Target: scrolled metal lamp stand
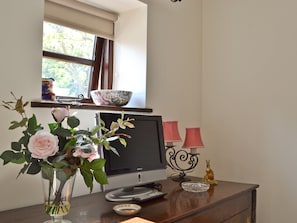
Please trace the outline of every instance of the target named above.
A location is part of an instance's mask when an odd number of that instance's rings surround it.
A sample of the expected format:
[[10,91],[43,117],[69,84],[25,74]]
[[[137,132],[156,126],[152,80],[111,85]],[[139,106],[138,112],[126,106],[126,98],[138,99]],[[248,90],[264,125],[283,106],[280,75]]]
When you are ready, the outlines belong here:
[[[174,145],[166,145],[166,156],[168,157],[167,164],[173,171],[179,171],[179,174],[176,176],[172,176],[171,178],[172,180],[180,182],[188,181],[191,179],[186,178],[186,173],[191,172],[192,172],[195,167],[197,166],[199,159],[198,157],[199,153],[192,154],[184,150],[176,150]],[[181,167],[181,163],[185,164],[186,167]]]

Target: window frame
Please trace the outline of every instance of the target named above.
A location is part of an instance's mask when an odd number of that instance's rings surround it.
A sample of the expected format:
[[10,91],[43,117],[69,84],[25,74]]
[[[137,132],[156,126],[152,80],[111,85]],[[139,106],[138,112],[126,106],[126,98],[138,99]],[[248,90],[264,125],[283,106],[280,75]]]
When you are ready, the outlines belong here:
[[[94,54],[93,60],[63,54],[49,51],[43,50],[43,57],[49,58],[57,60],[75,63],[84,65],[88,65],[92,67],[90,75],[89,90],[88,95],[84,96],[84,98],[80,101],[83,103],[93,103],[93,102],[90,96],[90,91],[100,89],[112,89],[113,81],[113,59],[114,51],[113,53],[114,45],[114,41],[103,38],[95,35],[96,39],[95,44],[93,50],[94,50],[93,54]],[[74,99],[74,97],[60,96],[58,95],[56,96],[62,99]]]

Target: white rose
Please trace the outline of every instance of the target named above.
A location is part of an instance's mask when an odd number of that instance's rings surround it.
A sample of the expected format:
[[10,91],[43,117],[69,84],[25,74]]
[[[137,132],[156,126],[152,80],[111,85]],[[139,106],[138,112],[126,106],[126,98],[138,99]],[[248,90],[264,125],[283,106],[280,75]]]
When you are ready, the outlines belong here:
[[31,153],[33,158],[42,159],[55,155],[58,151],[59,150],[58,143],[59,142],[58,137],[46,131],[42,130],[39,130],[35,135],[31,136],[31,137],[28,144],[28,148]]
[[65,108],[53,108],[51,111],[52,114],[56,122],[57,122],[61,123],[65,118],[65,116],[66,118],[68,114],[68,110]]

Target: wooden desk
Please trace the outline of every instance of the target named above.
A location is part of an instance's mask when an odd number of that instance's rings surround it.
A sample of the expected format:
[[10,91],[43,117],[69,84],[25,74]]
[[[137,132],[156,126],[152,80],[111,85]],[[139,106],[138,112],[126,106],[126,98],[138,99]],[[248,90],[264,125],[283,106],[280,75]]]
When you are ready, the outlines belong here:
[[[217,223],[221,222],[228,223],[256,223],[256,190],[259,185],[219,181],[219,184],[206,192],[200,193],[192,193],[183,191],[178,182],[174,182],[171,180],[160,181],[163,187],[162,190],[168,193],[164,198],[147,202],[141,204],[142,209],[137,216],[156,222],[201,223]],[[70,213],[65,217],[75,223],[116,223],[129,218],[117,215],[113,212],[112,208],[116,203],[106,201],[104,198],[104,193],[96,193],[92,194],[73,198]],[[44,212],[42,204],[28,207],[0,212],[0,223],[41,223],[49,218]]]

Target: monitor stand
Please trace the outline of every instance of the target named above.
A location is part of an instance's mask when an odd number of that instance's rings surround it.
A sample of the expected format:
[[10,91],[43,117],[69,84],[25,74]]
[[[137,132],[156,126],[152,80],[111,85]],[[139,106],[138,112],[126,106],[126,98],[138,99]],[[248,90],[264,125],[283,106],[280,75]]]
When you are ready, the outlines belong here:
[[133,200],[133,198],[139,197],[139,196],[152,193],[152,192],[156,191],[156,189],[147,187],[126,187],[128,188],[123,188],[115,190],[108,192],[105,196],[106,200],[111,201],[129,201]]

